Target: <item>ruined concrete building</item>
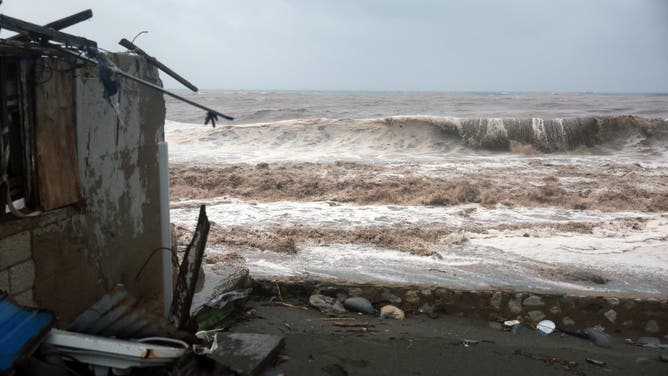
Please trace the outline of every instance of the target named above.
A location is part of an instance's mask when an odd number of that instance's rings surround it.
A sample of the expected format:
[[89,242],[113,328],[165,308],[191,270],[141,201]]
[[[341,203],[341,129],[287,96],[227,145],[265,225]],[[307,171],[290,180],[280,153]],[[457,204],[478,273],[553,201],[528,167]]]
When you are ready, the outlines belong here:
[[[19,303],[52,310],[57,314],[59,326],[64,326],[116,285],[124,284],[131,294],[158,312],[163,312],[165,296],[170,294],[171,276],[163,275],[163,270],[169,270],[169,236],[167,180],[167,152],[164,136],[165,103],[161,93],[128,80],[122,82],[122,91],[107,100],[97,67],[80,65],[74,58],[45,52],[37,48],[21,49],[2,44],[0,48],[0,93],[1,139],[0,157],[3,177],[0,187],[0,289],[5,290]],[[108,54],[109,58],[122,70],[151,82],[160,84],[157,69],[140,57],[127,54]],[[137,275],[147,259],[146,267]]]

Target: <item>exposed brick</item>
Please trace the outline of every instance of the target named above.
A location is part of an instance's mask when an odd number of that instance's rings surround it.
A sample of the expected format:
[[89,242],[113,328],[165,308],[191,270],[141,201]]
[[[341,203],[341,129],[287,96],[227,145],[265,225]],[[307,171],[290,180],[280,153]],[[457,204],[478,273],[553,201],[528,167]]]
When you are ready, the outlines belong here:
[[31,258],[30,236],[30,232],[24,232],[1,239],[0,240],[0,270],[5,269],[10,266]]
[[12,297],[15,302],[23,306],[32,307],[36,307],[36,303],[34,302],[34,298],[33,289],[29,289],[29,290],[23,292]]
[[10,294],[19,293],[28,289],[30,289],[34,286],[35,278],[35,265],[33,260],[29,260],[22,263],[15,265],[9,269]]
[[0,290],[2,291],[9,292],[9,271],[7,270],[3,270],[1,271],[0,272]]

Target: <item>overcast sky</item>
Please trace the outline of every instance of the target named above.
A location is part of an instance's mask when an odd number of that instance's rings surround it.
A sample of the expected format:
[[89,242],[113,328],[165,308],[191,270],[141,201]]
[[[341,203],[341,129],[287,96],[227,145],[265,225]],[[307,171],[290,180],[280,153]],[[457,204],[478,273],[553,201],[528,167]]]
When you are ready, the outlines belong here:
[[[111,50],[123,50],[117,43],[123,36],[129,39],[142,30],[150,31],[137,39],[138,45],[202,88],[221,89],[480,91],[527,91],[668,92],[668,1],[664,0],[472,0],[465,1],[317,0],[126,0],[104,1],[67,0],[4,0],[0,13],[42,24],[88,8],[93,10],[94,18],[65,31],[97,40],[101,47]],[[165,79],[166,87],[178,87],[177,83]]]

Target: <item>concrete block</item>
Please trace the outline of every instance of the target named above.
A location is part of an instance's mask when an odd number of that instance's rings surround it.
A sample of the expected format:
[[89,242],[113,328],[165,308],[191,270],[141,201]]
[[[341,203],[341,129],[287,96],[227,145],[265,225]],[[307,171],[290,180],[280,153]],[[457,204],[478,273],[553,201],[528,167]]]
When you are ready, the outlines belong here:
[[0,272],[0,291],[10,292],[9,291],[9,271],[7,270],[3,270],[1,271]]
[[19,294],[15,295],[12,297],[17,304],[28,307],[36,307],[36,303],[34,302],[34,298],[33,289],[30,289]]
[[32,259],[14,266],[9,269],[9,277],[10,293],[20,293],[33,287],[35,282],[35,265]]
[[0,270],[5,269],[10,266],[31,258],[31,251],[30,240],[31,242],[30,232],[25,232],[20,233],[1,239],[0,240]]

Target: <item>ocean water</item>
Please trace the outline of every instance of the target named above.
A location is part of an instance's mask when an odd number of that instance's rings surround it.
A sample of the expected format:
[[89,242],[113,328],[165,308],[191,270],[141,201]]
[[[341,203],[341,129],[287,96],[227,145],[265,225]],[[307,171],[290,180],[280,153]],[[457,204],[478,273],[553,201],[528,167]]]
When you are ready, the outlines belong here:
[[[229,124],[242,124],[272,122],[282,120],[323,118],[334,119],[361,119],[416,115],[444,116],[464,118],[568,118],[604,115],[632,115],[649,118],[668,118],[668,95],[629,95],[517,93],[453,93],[351,92],[284,92],[205,91],[198,93],[178,92],[184,96],[234,117],[235,121]],[[167,96],[167,120],[187,123],[203,123],[204,117],[203,111]]]
[[220,121],[215,129],[203,125],[204,111],[169,98],[167,104],[167,137],[176,147],[172,156],[174,161],[206,160],[220,162],[299,159],[312,161],[351,160],[388,160],[442,157],[457,154],[508,152],[518,154],[559,153],[640,155],[663,159],[668,153],[668,95],[528,94],[372,93],[280,92],[205,92],[186,96],[235,117],[234,121]]

